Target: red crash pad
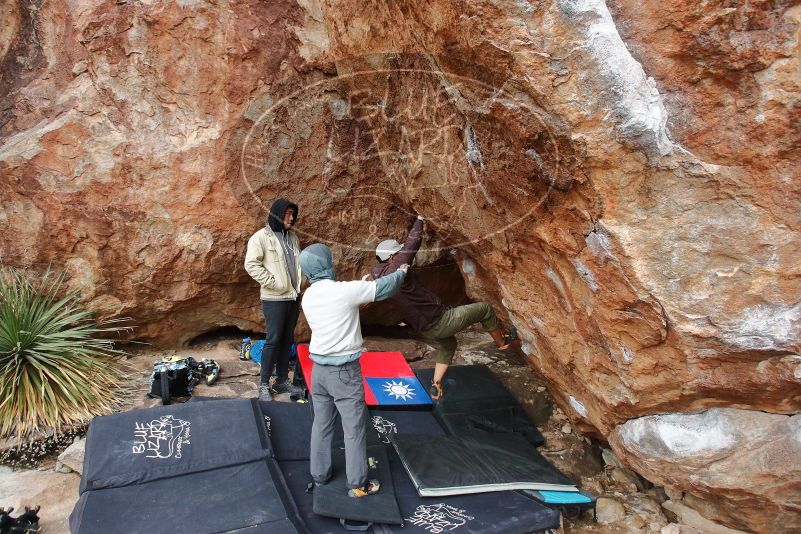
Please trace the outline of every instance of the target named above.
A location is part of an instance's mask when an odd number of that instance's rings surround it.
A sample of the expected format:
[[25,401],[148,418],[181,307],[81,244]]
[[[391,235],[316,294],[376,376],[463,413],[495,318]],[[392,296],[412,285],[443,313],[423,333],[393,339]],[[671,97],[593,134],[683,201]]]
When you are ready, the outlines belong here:
[[[373,406],[398,405],[430,405],[431,401],[425,389],[416,377],[401,352],[363,352],[360,361],[364,382],[366,404]],[[298,344],[297,349],[298,357],[307,386],[311,393],[311,382],[313,363],[309,356],[309,346],[304,344]]]

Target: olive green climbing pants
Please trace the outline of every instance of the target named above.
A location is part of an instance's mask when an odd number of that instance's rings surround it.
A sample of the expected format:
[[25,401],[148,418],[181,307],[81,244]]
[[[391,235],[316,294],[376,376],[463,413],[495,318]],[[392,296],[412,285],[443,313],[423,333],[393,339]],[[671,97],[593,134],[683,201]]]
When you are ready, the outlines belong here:
[[455,334],[464,330],[475,323],[480,322],[485,332],[491,332],[499,327],[497,318],[490,304],[486,302],[479,302],[447,309],[433,327],[421,332],[422,336],[434,347],[434,355],[436,363],[451,365],[457,345]]

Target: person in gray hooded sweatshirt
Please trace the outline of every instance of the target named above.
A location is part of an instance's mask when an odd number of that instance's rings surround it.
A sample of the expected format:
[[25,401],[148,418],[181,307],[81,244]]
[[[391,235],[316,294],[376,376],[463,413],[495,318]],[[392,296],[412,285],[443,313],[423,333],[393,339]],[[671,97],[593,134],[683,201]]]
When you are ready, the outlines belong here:
[[325,484],[332,476],[331,449],[336,413],[340,414],[344,436],[348,493],[352,497],[363,497],[377,492],[380,488],[377,480],[367,480],[368,469],[366,444],[367,410],[364,399],[361,368],[358,360],[363,350],[359,316],[359,305],[391,298],[398,289],[405,278],[408,265],[402,266],[395,272],[376,281],[336,281],[331,249],[321,244],[313,244],[300,253],[301,270],[311,283],[302,300],[302,308],[312,331],[309,351],[313,366],[311,384],[314,415],[311,439],[310,469],[315,485]]

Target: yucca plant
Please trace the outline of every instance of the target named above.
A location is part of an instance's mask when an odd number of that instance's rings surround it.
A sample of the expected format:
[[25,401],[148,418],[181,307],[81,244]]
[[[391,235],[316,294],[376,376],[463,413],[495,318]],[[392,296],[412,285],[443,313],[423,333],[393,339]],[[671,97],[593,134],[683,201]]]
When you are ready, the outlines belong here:
[[39,432],[55,432],[86,423],[94,416],[109,413],[119,406],[123,372],[118,363],[123,351],[118,350],[107,336],[128,329],[120,324],[124,319],[94,321],[92,313],[80,304],[78,291],[66,290],[63,275],[55,275],[49,270],[36,282],[32,282],[20,270],[0,268],[0,436],[24,440]]

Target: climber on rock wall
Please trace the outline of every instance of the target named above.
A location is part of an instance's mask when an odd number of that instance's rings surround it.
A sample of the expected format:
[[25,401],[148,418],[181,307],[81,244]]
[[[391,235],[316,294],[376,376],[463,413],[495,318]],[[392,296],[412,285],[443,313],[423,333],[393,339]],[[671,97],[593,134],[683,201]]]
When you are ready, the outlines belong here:
[[249,275],[260,284],[260,296],[267,334],[262,351],[259,396],[262,401],[272,400],[269,382],[274,367],[278,375],[273,388],[274,392],[302,395],[302,389],[291,384],[288,378],[288,371],[291,347],[294,340],[294,330],[299,316],[301,271],[299,259],[299,238],[291,229],[297,220],[299,206],[281,197],[273,202],[265,226],[252,235],[248,242],[244,267]]
[[[404,321],[420,333],[428,342],[434,346],[435,370],[429,393],[433,401],[439,400],[443,394],[442,380],[453,358],[457,345],[456,334],[479,322],[484,330],[488,332],[498,347],[503,350],[511,347],[519,351],[519,347],[514,330],[504,333],[499,326],[498,320],[490,304],[486,302],[478,302],[456,307],[445,307],[436,294],[422,284],[414,274],[410,272],[397,294],[388,300],[396,307],[403,317]],[[371,267],[370,273],[375,280],[396,271],[402,264],[411,264],[422,242],[424,218],[418,215],[404,244],[400,245],[397,241],[390,239],[382,241],[376,249],[376,257],[379,262]]]

